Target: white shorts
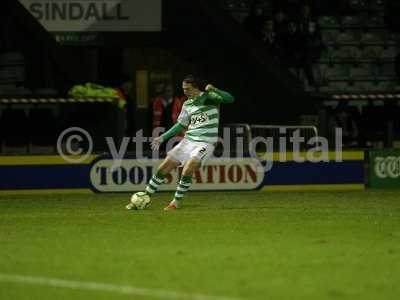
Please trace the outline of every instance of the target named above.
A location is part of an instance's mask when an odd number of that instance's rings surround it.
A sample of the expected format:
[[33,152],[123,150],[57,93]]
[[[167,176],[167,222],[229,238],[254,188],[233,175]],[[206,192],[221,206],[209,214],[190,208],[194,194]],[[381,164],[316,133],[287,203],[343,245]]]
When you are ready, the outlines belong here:
[[215,148],[213,144],[202,142],[193,141],[188,139],[184,138],[171,150],[166,154],[171,158],[179,162],[183,165],[192,158],[195,158],[202,164],[212,155]]

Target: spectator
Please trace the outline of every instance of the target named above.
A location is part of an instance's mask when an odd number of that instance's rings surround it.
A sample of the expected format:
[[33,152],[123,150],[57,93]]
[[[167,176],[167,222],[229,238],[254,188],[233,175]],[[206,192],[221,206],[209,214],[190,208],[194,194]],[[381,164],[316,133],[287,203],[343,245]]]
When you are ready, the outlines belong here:
[[311,51],[314,59],[319,59],[320,56],[323,49],[323,45],[322,40],[321,31],[317,21],[316,17],[312,16],[310,6],[305,5],[302,10],[302,14],[299,21],[299,30],[301,34],[302,34],[304,38],[307,51]]
[[[162,85],[163,88],[162,93],[155,97],[152,101],[152,128],[154,129],[158,127],[169,128],[172,124],[171,117],[171,106],[173,98],[172,94],[173,90],[171,86],[169,85],[166,86]],[[160,88],[161,84],[157,86]],[[157,89],[156,93],[159,91]]]
[[288,19],[284,11],[282,10],[278,10],[276,14],[275,13],[274,27],[276,34],[279,40],[282,37],[286,37],[288,33],[289,30],[288,25],[289,24]]
[[304,33],[303,34],[309,30],[309,26],[310,22],[316,22],[316,21],[312,15],[311,12],[311,7],[308,5],[304,5],[301,10],[301,13],[299,17],[298,15],[298,25],[300,32]]
[[278,46],[276,40],[276,33],[274,29],[274,22],[272,19],[268,19],[270,20],[265,21],[262,33],[262,40],[273,55],[275,58],[278,54]]
[[276,14],[275,13],[274,24],[274,28],[276,35],[276,42],[277,55],[281,62],[287,62],[290,54],[289,53],[290,49],[286,48],[288,47],[289,31],[289,21],[287,17],[287,16],[283,10],[278,10]]
[[331,119],[331,123],[329,127],[334,131],[337,127],[342,129],[342,138],[344,146],[358,146],[359,138],[359,130],[356,122],[355,117],[351,112],[345,102],[344,104],[340,103],[336,109],[334,117]]
[[302,61],[304,50],[303,51],[304,42],[301,35],[295,22],[291,21],[288,26],[288,33],[284,41],[283,53],[285,61],[291,66],[299,68],[302,63]]
[[183,104],[187,99],[188,98],[184,95],[178,96],[179,95],[175,96],[172,105],[172,123],[176,124],[179,115],[181,111]]
[[153,100],[152,105],[153,111],[152,121],[152,128],[161,127],[168,128],[175,124],[178,117],[180,113],[183,103],[187,99],[183,96],[174,96],[174,89],[172,84],[167,84],[164,89],[163,94]]
[[[188,98],[184,95],[176,95],[174,98],[172,105],[172,123],[176,123],[182,108],[183,104],[187,99]],[[177,135],[179,137],[183,137],[185,133],[184,131]]]
[[303,41],[304,47],[302,48],[303,52],[302,56],[303,68],[309,84],[313,86],[315,85],[313,73],[312,69],[312,65],[320,58],[323,48],[322,38],[319,26],[316,19],[312,15],[310,6],[306,5],[302,8],[302,13],[299,19],[298,25],[300,34]]
[[151,95],[152,99],[152,101],[158,97],[161,97],[163,94],[165,86],[165,83],[163,82],[157,82],[154,86],[153,94]]

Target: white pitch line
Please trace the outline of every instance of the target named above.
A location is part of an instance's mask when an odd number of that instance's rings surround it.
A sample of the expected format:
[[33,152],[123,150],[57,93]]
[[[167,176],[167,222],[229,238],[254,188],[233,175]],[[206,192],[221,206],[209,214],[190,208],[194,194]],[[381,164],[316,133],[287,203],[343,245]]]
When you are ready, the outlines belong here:
[[197,300],[244,300],[242,299],[229,297],[195,294],[190,294],[164,290],[156,289],[134,287],[134,286],[108,284],[106,283],[81,281],[73,281],[56,278],[40,277],[6,274],[0,273],[0,282],[8,282],[24,284],[40,285],[47,286],[65,288],[79,290],[84,290],[108,292],[120,294],[131,295],[154,297],[162,299],[174,299]]

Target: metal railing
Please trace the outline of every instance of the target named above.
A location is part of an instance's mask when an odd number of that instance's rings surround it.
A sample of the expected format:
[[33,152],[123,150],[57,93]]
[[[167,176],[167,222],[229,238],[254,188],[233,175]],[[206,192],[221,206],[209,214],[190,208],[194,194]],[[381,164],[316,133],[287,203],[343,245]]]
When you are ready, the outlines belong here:
[[[242,123],[233,123],[231,124],[224,124],[221,129],[220,136],[226,141],[229,137],[230,147],[230,153],[233,155],[240,152],[243,153],[248,153],[250,149],[250,143],[257,138],[258,140],[261,138],[272,143],[272,151],[290,151],[294,150],[292,139],[295,135],[301,139],[297,150],[304,151],[318,144],[319,133],[317,127],[312,125],[259,125],[255,124],[253,125]],[[256,149],[258,151],[266,151],[266,145],[262,143],[258,143]],[[307,142],[312,140],[314,143],[308,144]]]
[[[290,151],[294,150],[294,145],[292,141],[296,135],[299,139],[299,150],[306,150],[318,144],[318,130],[316,126],[308,125],[250,125],[251,130],[252,138],[259,137],[272,139],[274,151],[281,151],[283,150]],[[313,139],[312,145],[309,145],[307,142]],[[264,150],[263,148],[258,150]]]

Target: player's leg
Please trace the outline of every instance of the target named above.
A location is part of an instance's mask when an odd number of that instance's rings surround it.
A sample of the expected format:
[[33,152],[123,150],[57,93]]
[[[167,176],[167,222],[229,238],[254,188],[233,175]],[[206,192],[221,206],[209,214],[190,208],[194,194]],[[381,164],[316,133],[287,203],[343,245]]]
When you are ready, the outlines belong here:
[[165,179],[165,176],[169,174],[172,170],[188,159],[188,152],[187,150],[188,144],[186,140],[183,140],[177,144],[173,149],[167,153],[167,157],[159,167],[156,173],[152,177],[149,182],[146,188],[146,193],[151,196],[158,190],[159,186],[163,184]]
[[148,184],[145,190],[146,192],[149,196],[153,195],[164,182],[165,178],[165,176],[169,174],[175,168],[180,165],[180,162],[168,156],[167,156],[165,160],[162,162],[157,171],[152,177],[148,183]]
[[[177,167],[180,163],[172,158],[167,156],[167,158],[162,162],[157,171],[152,177],[149,181],[145,191],[149,196],[153,195],[164,182],[165,178],[166,175],[170,173],[173,169]],[[130,210],[134,208],[135,204],[131,201],[127,206],[126,204],[126,209]]]
[[181,178],[178,184],[174,198],[170,203],[164,210],[173,210],[179,207],[183,198],[185,194],[189,189],[192,183],[192,176],[201,166],[212,154],[214,150],[214,146],[212,144],[202,143],[194,143],[194,148],[191,152],[189,160],[185,163],[182,171]]
[[166,210],[172,210],[180,207],[180,202],[184,196],[185,194],[189,189],[192,183],[192,177],[195,171],[201,166],[201,162],[196,158],[195,157],[188,160],[184,166],[182,172],[181,177],[179,182],[175,193],[174,198],[165,209]]

